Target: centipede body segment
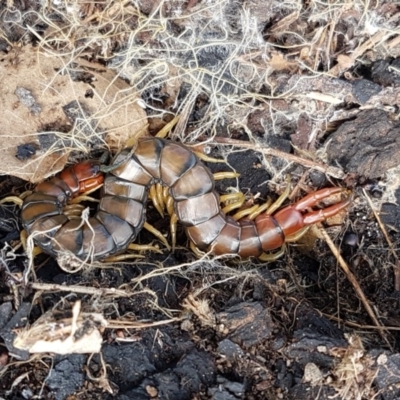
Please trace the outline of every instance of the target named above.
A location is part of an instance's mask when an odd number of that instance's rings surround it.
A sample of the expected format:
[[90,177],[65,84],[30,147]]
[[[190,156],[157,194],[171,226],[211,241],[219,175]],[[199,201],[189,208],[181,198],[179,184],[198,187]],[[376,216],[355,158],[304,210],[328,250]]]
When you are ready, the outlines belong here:
[[87,161],[68,168],[59,175],[37,186],[34,193],[25,199],[21,212],[22,224],[29,234],[33,234],[36,242],[46,253],[56,256],[60,251],[69,250],[82,259],[102,259],[123,251],[135,239],[146,220],[146,203],[150,186],[158,182],[168,187],[174,202],[175,211],[187,234],[197,247],[217,255],[230,254],[246,257],[258,257],[264,252],[279,248],[294,234],[306,226],[326,219],[349,206],[349,200],[337,203],[323,210],[307,212],[308,209],[332,194],[341,192],[342,188],[327,188],[308,195],[295,204],[285,207],[272,215],[263,212],[254,221],[245,219],[237,221],[221,212],[218,194],[215,190],[213,177],[207,167],[186,146],[160,138],[140,140],[134,149],[126,148],[111,161],[115,168],[104,177],[100,205],[94,216],[85,221],[80,218],[69,219],[64,213],[63,208],[70,199],[102,182],[103,178],[98,161]]

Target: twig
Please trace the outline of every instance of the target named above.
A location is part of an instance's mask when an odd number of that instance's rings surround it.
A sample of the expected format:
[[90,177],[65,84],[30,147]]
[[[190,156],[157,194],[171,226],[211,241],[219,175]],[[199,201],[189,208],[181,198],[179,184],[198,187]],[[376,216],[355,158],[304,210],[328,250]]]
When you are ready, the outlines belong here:
[[117,320],[107,320],[107,329],[141,329],[154,327],[172,323],[177,322],[183,320],[180,318],[170,318],[170,319],[158,321],[146,322],[137,321]]
[[104,289],[99,289],[92,287],[83,286],[75,285],[65,285],[51,284],[36,282],[34,282],[29,285],[33,289],[43,291],[57,291],[70,292],[93,295],[102,296],[123,297],[128,297],[139,294],[136,292],[131,292],[112,288],[110,289],[102,288]]
[[[331,320],[341,323],[350,327],[355,328],[362,330],[374,330],[381,329],[375,325],[371,325],[359,324],[353,321],[344,321],[340,318],[329,314],[323,313],[322,314],[322,315]],[[390,331],[400,331],[400,326],[385,326],[385,330]]]

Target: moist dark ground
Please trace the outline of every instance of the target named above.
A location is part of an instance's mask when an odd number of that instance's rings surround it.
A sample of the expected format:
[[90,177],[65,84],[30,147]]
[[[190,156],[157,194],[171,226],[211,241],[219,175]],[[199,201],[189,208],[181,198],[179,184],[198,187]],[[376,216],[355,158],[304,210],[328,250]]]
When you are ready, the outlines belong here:
[[[307,142],[311,124],[309,116],[302,114],[289,122],[273,138],[263,138],[263,127],[272,121],[268,111],[261,107],[249,116],[247,128],[266,146],[289,153],[301,150],[311,151],[326,146],[326,163],[344,170],[344,179],[337,180],[295,164],[288,169],[293,183],[308,191],[335,185],[346,187],[352,191],[352,203],[346,216],[327,228],[385,330],[376,327],[326,243],[319,239],[309,239],[306,246],[291,245],[281,259],[268,264],[254,259],[242,261],[227,259],[198,261],[190,250],[182,227],[178,231],[178,247],[173,253],[164,249],[161,254],[145,253],[145,258],[109,268],[96,268],[72,275],[61,270],[54,259],[42,254],[35,259],[36,271],[35,281],[68,286],[77,285],[96,288],[123,288],[133,294],[129,297],[109,298],[94,295],[49,291],[38,293],[19,279],[27,265],[22,249],[14,259],[5,245],[19,242],[18,207],[2,206],[0,225],[2,251],[0,261],[0,397],[8,399],[52,398],[57,399],[208,399],[223,400],[246,399],[327,399],[331,398],[392,400],[400,398],[400,360],[399,311],[400,291],[395,289],[395,272],[399,266],[365,198],[365,193],[381,205],[380,214],[396,253],[399,241],[400,190],[391,189],[397,200],[385,203],[381,200],[389,189],[386,172],[400,163],[400,129],[397,100],[384,96],[371,108],[366,107],[372,97],[398,88],[397,58],[387,57],[362,66],[356,65],[352,71],[359,79],[355,80],[344,74],[335,79],[320,77],[309,80],[301,91],[312,92],[328,85],[351,96],[351,101],[336,107],[343,117],[335,119],[311,145]],[[104,329],[102,352],[91,357],[80,354],[62,356],[52,354],[32,355],[14,348],[12,343],[18,328],[31,324],[47,311],[57,312],[57,318],[70,316],[71,305],[81,300],[83,311],[102,312],[107,320],[125,320],[150,324],[176,317],[179,321],[136,329]],[[213,172],[233,169],[240,173],[239,188],[246,193],[259,194],[258,202],[278,195],[265,183],[283,164],[279,157],[271,157],[271,172],[265,168],[263,155],[251,150],[230,153],[227,164],[208,164]],[[23,192],[30,184],[10,176],[3,176],[0,183],[0,197]],[[188,134],[207,108],[207,98],[199,96],[189,117]],[[162,232],[168,232],[169,220],[160,218],[150,203],[147,219]],[[280,91],[300,90],[299,74],[286,72]],[[276,100],[275,107],[289,113],[293,104],[285,100]],[[149,276],[153,270],[181,265],[181,268],[161,275]],[[229,132],[231,137],[246,141],[249,137],[241,128]],[[236,180],[217,182],[217,190],[223,194]],[[214,143],[210,149],[214,157],[225,155],[224,148]],[[30,158],[32,150],[29,146],[17,150],[20,158]],[[141,244],[155,239],[143,230],[138,240]],[[22,34],[14,28],[10,41],[20,40]],[[229,135],[222,125],[216,136],[223,139]],[[28,4],[17,3],[16,7],[24,11]],[[153,96],[163,99],[162,91]]]

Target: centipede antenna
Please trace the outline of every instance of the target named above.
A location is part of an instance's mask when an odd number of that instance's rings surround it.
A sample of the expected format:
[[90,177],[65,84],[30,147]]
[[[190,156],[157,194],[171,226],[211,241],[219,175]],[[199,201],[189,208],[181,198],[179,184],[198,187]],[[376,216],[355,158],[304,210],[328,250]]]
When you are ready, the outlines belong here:
[[85,208],[83,205],[79,204],[71,204],[64,206],[63,211],[63,213],[69,218],[75,217],[80,218]]

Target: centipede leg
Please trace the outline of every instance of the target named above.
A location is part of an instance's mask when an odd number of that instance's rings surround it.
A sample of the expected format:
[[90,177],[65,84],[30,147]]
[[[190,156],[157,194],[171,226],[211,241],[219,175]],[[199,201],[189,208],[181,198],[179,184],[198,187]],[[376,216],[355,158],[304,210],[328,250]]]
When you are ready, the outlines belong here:
[[161,210],[163,210],[163,214],[164,214],[165,206],[163,194],[164,188],[161,184],[157,183],[155,186],[156,188],[156,192],[157,200],[160,205]]
[[285,237],[285,242],[295,242],[305,235],[310,228],[310,226],[305,226],[307,227],[304,227],[295,233],[291,235]]
[[258,205],[254,205],[254,206],[239,211],[231,217],[234,218],[232,219],[239,220],[253,213],[258,209]]
[[220,196],[220,202],[226,204],[222,211],[226,214],[235,209],[241,208],[245,200],[245,196],[242,192],[238,192],[236,193],[231,193],[224,195]]
[[199,151],[193,151],[193,152],[197,157],[203,161],[210,163],[225,163],[227,162],[223,159],[219,159],[208,156],[205,154]]
[[268,199],[264,204],[260,205],[258,205],[256,209],[247,216],[247,217],[249,220],[253,220],[259,215],[263,212],[267,210],[268,210],[272,203],[272,201],[269,197]]
[[134,254],[130,253],[131,254],[124,254],[112,256],[104,260],[105,263],[116,263],[132,259],[142,259],[146,257],[143,255],[138,254]]
[[262,253],[258,258],[259,260],[269,262],[275,261],[280,258],[284,255],[286,250],[286,246],[284,244],[277,252],[271,253]]
[[78,204],[84,201],[88,201],[98,203],[100,203],[100,200],[94,198],[85,194],[86,195],[82,195],[75,198],[70,201],[70,204]]
[[21,207],[23,203],[23,199],[17,196],[9,196],[5,198],[1,200],[0,199],[0,204],[8,203],[13,203]]
[[234,179],[240,177],[240,174],[232,171],[233,172],[221,172],[215,173],[213,174],[214,180],[218,180],[229,179]]
[[167,186],[163,186],[162,195],[164,204],[166,205],[166,203],[170,197],[169,192],[169,187]]
[[152,251],[157,253],[162,254],[162,251],[158,248],[160,247],[148,244],[146,245],[142,244],[130,243],[127,249],[139,252],[142,251]]
[[169,216],[171,217],[174,213],[174,201],[172,197],[170,196],[168,196],[168,198],[165,203],[166,204],[166,208]]
[[156,137],[161,138],[165,138],[172,129],[178,122],[180,118],[180,115],[176,115],[173,119],[162,128],[156,135]]
[[203,252],[199,249],[196,246],[193,242],[193,241],[190,240],[189,242],[190,242],[189,246],[191,250],[195,255],[198,258],[203,258],[206,253]]
[[[1,200],[0,199],[0,204],[2,204],[10,202],[15,204],[21,207],[23,203],[23,199],[28,196],[32,194],[32,192],[31,191],[27,191],[18,196],[9,196]],[[25,252],[29,251],[28,250],[28,235],[25,229],[23,229],[20,233],[20,238],[21,244]],[[42,249],[41,248],[37,246],[33,246],[31,250],[31,257],[33,258],[42,253],[43,253]]]
[[[28,235],[25,229],[23,229],[20,233],[20,240],[23,248],[26,253],[28,250]],[[41,248],[37,246],[33,246],[33,247],[31,250],[31,257],[33,258],[40,254],[44,253],[43,252]]]
[[63,213],[70,219],[76,217],[80,218],[82,215],[82,213],[85,208],[83,205],[79,204],[71,204],[64,206],[63,211]]
[[163,209],[161,206],[159,202],[156,189],[156,185],[152,185],[150,188],[149,193],[149,198],[152,202],[154,206],[161,216],[163,219],[164,215]]
[[151,233],[164,244],[167,249],[170,250],[171,248],[168,242],[161,232],[151,225],[148,223],[146,221],[142,227]]
[[174,213],[173,213],[170,218],[170,226],[171,238],[171,242],[172,250],[174,250],[176,245],[176,236],[177,228],[178,216]]
[[271,206],[267,209],[266,214],[271,215],[277,210],[281,207],[284,202],[289,196],[291,188],[290,182],[291,180],[291,176],[287,174],[286,179],[286,186],[283,192],[282,193],[275,202],[273,202]]

